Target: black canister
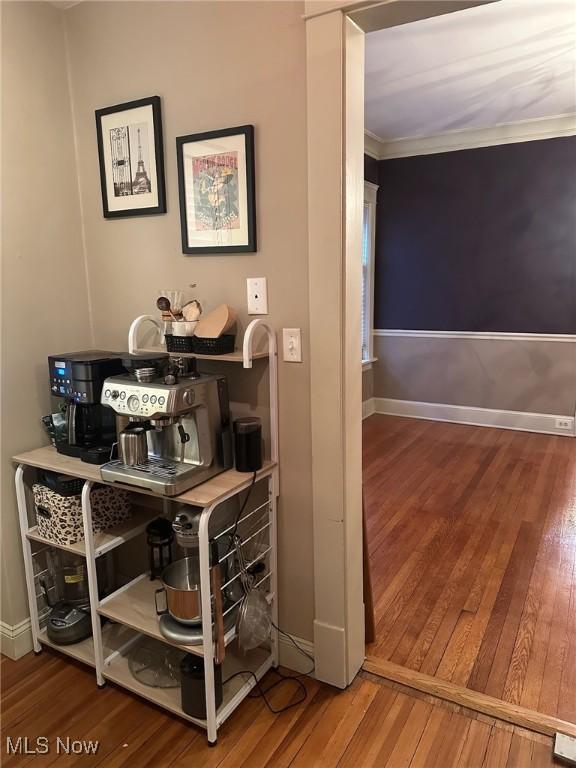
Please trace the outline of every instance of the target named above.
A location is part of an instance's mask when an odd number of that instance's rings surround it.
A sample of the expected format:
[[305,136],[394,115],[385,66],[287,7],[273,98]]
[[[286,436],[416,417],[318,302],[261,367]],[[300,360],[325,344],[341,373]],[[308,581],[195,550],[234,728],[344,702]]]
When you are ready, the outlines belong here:
[[262,428],[260,419],[256,417],[246,417],[235,420],[233,426],[234,434],[235,456],[235,462],[236,470],[240,472],[253,472],[262,468]]
[[[204,667],[204,658],[188,653],[181,661],[181,702],[182,710],[188,715],[202,720],[206,719],[206,701]],[[214,664],[214,681],[216,710],[221,705],[223,696],[222,681],[222,666]]]

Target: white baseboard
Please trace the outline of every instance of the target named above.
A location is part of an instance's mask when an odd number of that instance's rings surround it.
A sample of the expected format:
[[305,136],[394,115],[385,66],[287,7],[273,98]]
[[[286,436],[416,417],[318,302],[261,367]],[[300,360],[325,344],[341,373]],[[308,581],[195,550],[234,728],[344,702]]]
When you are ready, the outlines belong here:
[[0,649],[3,654],[14,660],[21,658],[32,650],[33,646],[30,620],[29,618],[14,625],[10,625],[4,622],[0,622]]
[[346,649],[346,634],[344,628],[320,621],[314,620],[314,642],[316,654],[316,679],[342,689],[346,688],[348,684],[346,673],[347,666]]
[[371,398],[362,402],[362,418],[363,420],[375,413],[375,398]]
[[[391,398],[374,398],[374,413],[430,420],[542,433],[574,437],[576,435],[575,418],[550,414],[542,414],[451,405],[445,404],[389,399]],[[559,419],[567,423],[568,428],[556,426]]]
[[[289,638],[279,633],[278,638],[279,659],[280,665],[299,673],[309,673],[313,665],[313,661],[299,651]],[[314,644],[308,641],[294,636],[294,640],[301,649],[314,659]]]

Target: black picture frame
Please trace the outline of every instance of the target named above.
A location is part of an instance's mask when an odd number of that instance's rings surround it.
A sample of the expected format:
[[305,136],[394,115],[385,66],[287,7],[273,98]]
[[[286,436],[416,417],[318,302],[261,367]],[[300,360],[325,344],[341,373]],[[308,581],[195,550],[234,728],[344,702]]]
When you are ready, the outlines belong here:
[[[255,252],[257,248],[254,135],[254,125],[244,125],[225,129],[187,135],[176,138],[182,249],[183,253],[189,255],[202,255]],[[245,195],[246,201],[245,210],[240,209],[240,194],[237,195],[238,209],[238,219],[241,223],[241,233],[237,234],[242,238],[242,242],[222,244],[213,244],[207,243],[194,245],[189,239],[189,212],[187,202],[187,191],[191,182],[187,177],[184,159],[185,147],[190,144],[237,136],[244,137],[244,169],[238,167],[237,189],[240,185],[242,176],[245,180]],[[204,229],[205,239],[209,240],[208,229]],[[231,232],[230,228],[223,227],[221,231]],[[214,154],[222,156],[221,152],[215,150]]]
[[[166,213],[166,201],[161,101],[158,95],[99,109],[95,112],[103,212],[104,218],[119,218]],[[119,130],[103,126],[111,116],[147,107],[151,108],[152,132],[148,131],[149,124],[143,123],[121,126],[126,134],[122,141],[118,140],[116,146],[121,145],[129,149],[123,151],[120,160],[114,161],[111,147],[114,143],[111,136],[112,130]],[[150,165],[153,157],[154,163],[148,172],[145,158],[143,167],[148,175],[150,190],[145,190],[146,182],[142,176],[140,161],[142,157],[139,126],[146,127],[146,156]],[[130,138],[134,130],[138,132],[138,159],[132,160],[130,149]],[[143,195],[151,194],[151,204],[132,207],[120,207],[131,197],[139,203],[145,203]],[[118,171],[122,170],[123,175],[118,183],[112,166]],[[110,144],[105,145],[105,130],[109,130]],[[153,138],[153,147],[149,147],[149,132]],[[131,190],[117,193],[117,189],[128,189],[129,185]],[[132,191],[137,183],[140,188],[139,192]],[[114,193],[111,200],[110,192],[113,187]],[[141,179],[137,182],[139,174]]]

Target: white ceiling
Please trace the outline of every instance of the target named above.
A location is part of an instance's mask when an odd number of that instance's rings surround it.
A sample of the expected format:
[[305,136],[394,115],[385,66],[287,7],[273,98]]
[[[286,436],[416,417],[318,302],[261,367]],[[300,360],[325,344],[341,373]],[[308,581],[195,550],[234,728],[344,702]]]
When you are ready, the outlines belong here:
[[409,137],[430,136],[451,131],[482,128],[576,112],[576,0],[502,0],[492,4],[460,11],[370,33],[366,37],[365,128],[385,141]]

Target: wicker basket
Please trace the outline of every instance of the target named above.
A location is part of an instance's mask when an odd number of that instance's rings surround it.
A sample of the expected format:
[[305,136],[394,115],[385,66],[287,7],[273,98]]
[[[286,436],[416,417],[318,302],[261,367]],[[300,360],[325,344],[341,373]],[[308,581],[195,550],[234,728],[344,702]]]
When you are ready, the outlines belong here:
[[165,336],[167,351],[171,353],[190,353],[194,352],[194,336],[182,336],[168,335]]
[[196,336],[191,337],[193,340],[193,352],[197,354],[218,356],[234,352],[235,338],[235,334],[226,334],[216,338],[204,338]]

